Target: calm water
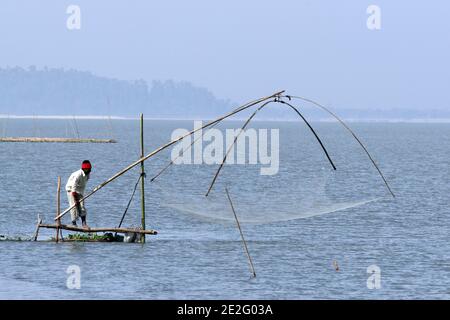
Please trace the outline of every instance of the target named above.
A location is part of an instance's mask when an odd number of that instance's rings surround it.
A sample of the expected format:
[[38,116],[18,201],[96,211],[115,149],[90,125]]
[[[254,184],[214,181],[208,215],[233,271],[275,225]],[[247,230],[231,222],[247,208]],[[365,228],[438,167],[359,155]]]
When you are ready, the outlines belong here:
[[[6,299],[345,299],[401,299],[450,298],[450,272],[449,233],[450,124],[373,124],[355,123],[351,125],[366,144],[390,182],[397,198],[390,198],[375,170],[349,134],[336,124],[320,123],[314,124],[339,169],[334,173],[311,135],[301,123],[257,122],[255,128],[280,128],[280,170],[276,176],[259,176],[259,165],[225,167],[210,197],[203,197],[218,165],[194,165],[174,166],[153,183],[146,181],[147,225],[159,231],[158,236],[149,236],[147,244],[95,243],[0,242],[0,299]],[[70,173],[78,168],[81,160],[90,159],[95,166],[88,188],[93,188],[139,157],[139,126],[136,120],[112,122],[113,133],[119,144],[44,144],[0,143],[0,234],[11,236],[32,236],[39,212],[47,223],[54,217],[57,175],[61,176],[64,184]],[[104,188],[86,202],[90,226],[114,226],[118,224],[139,173],[136,168]],[[73,131],[66,120],[8,120],[7,136],[67,136]],[[192,128],[192,121],[145,121],[146,150],[151,150],[169,140],[174,128]],[[258,277],[250,280],[250,270],[224,194],[225,185],[231,191]],[[82,137],[104,137],[110,134],[106,121],[80,120],[77,125]],[[66,268],[77,264],[81,269],[81,290],[68,290]],[[169,150],[146,162],[147,176],[154,174],[171,159]],[[381,289],[367,289],[367,268],[371,264],[381,268]],[[139,225],[139,192],[124,223],[128,226]],[[41,230],[40,239],[47,239],[54,234],[49,230]],[[238,128],[240,122],[227,122],[224,126]],[[337,273],[332,266],[335,259],[341,270]],[[64,192],[62,198],[63,207],[68,206]]]

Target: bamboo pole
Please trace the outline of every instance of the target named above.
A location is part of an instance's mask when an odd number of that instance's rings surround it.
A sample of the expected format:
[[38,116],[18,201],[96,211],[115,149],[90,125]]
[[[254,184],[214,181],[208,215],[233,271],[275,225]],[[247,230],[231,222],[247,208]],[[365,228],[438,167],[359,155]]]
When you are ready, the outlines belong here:
[[73,122],[76,130],[77,138],[80,139],[80,135],[79,132],[78,127],[75,116],[73,116]]
[[252,113],[252,115],[248,118],[244,124],[236,137],[235,137],[233,142],[228,149],[218,169],[215,174],[211,183],[205,195],[207,197],[212,189],[219,174],[224,165],[229,153],[234,146],[236,142],[240,135],[256,114],[264,107],[268,104],[276,101],[267,101]]
[[38,215],[38,220],[35,232],[32,239],[34,240],[32,241],[37,241],[38,236],[40,227],[41,227],[42,221],[42,219],[39,213]]
[[298,96],[294,96],[286,95],[285,97],[289,98],[299,99],[310,103],[320,108],[332,116],[342,124],[346,130],[350,133],[363,149],[366,154],[378,172],[383,181],[393,198],[395,198],[395,195],[383,174],[375,161],[365,146],[362,142],[356,135],[350,127],[340,118],[334,113],[330,110],[324,106],[312,100]]
[[[144,230],[146,229],[145,222],[145,185],[144,181],[145,177],[145,173],[144,162],[141,162],[141,209],[142,213],[141,220],[142,229]],[[141,158],[145,157],[144,156],[144,119],[143,114],[141,114],[140,121],[140,131],[141,153]],[[145,243],[145,234],[143,234],[141,239],[142,243]]]
[[[58,176],[57,189],[57,196],[56,194],[57,200],[57,204],[56,215],[57,217],[60,213],[60,194],[61,182],[61,178],[62,177]],[[60,242],[59,241],[59,233],[60,229],[58,228],[56,228],[56,243]],[[61,223],[59,218],[56,223],[58,227]]]
[[[177,155],[177,157],[173,160],[172,160],[162,169],[154,176],[149,180],[152,182],[156,179],[172,165],[179,158],[186,152],[199,140],[204,137],[204,133],[202,130],[202,133],[198,138],[193,140],[190,145],[182,150],[181,154]],[[248,104],[249,105],[255,102],[256,100],[248,103],[232,111],[235,112],[239,112],[241,108],[246,108]],[[216,123],[210,126],[209,130],[215,127],[218,123],[217,121]]]
[[333,169],[336,170],[336,167],[333,162],[327,150],[319,137],[313,128],[303,115],[299,112],[297,108],[292,105],[291,104],[281,100],[278,100],[277,102],[288,106],[298,114],[302,119],[308,127],[313,134],[320,145]]
[[316,138],[327,158],[334,170],[336,170],[336,167],[333,162],[327,150],[319,137],[308,121],[306,119],[295,107],[290,104],[276,98],[275,101],[269,101],[260,106],[246,121],[226,153],[221,164],[216,172],[205,196],[208,196],[212,189],[221,170],[224,165],[226,160],[229,153],[236,143],[236,142],[240,135],[246,127],[256,114],[258,112],[264,107],[268,104],[272,102],[278,103],[285,104],[295,111],[303,120],[309,128]]
[[[167,165],[157,174],[150,180],[152,182],[157,178],[165,171],[179,158],[192,147],[195,143],[196,142],[202,138],[203,138],[204,133],[202,131],[202,135],[200,135],[197,139],[193,140],[189,146],[182,150],[181,154],[177,155],[177,156],[174,160],[170,161],[168,165]],[[211,129],[217,125],[217,123],[208,128]],[[223,160],[222,162],[224,162]]]
[[253,277],[256,277],[256,274],[248,249],[242,230],[236,213],[230,196],[227,188],[225,188],[228,199],[233,213],[239,230],[244,247],[246,253],[248,258],[249,263]]
[[[177,159],[178,159],[185,153],[199,140],[203,138],[204,134],[203,130],[201,134],[201,135],[192,141],[190,145],[183,149],[181,153],[177,155],[177,157],[169,162],[169,163],[154,176],[150,179],[150,182],[152,182],[157,178],[164,172],[172,165],[174,164]],[[207,130],[210,130],[217,125],[217,123],[213,125]]]
[[[102,188],[122,175],[130,170],[142,162],[152,157],[161,151],[167,148],[180,141],[184,138],[198,131],[211,126],[223,120],[232,116],[237,113],[249,108],[254,105],[258,104],[269,99],[279,96],[284,92],[284,90],[275,93],[269,96],[255,100],[246,104],[223,116],[210,122],[199,128],[193,130],[182,136],[177,139],[171,141],[165,145],[161,146],[145,156],[131,164],[107,180],[96,187],[79,201],[82,201],[88,198],[94,194]],[[60,218],[61,218],[71,210],[76,205],[73,205],[62,212],[59,216],[55,218],[55,221]]]
[[128,233],[138,233],[143,234],[156,235],[158,231],[154,230],[146,230],[126,228],[86,228],[78,227],[70,225],[64,225],[62,224],[58,226],[57,224],[43,224],[42,222],[36,227],[41,228],[45,228],[56,229],[58,228],[71,231],[83,232],[88,233],[105,232]]

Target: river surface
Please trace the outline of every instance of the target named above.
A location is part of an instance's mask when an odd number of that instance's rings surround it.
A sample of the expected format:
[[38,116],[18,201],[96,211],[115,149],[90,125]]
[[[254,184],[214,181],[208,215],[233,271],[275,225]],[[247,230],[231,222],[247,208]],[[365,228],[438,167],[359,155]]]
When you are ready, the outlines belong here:
[[[159,235],[147,236],[146,244],[106,243],[57,243],[42,241],[0,241],[0,299],[430,299],[450,299],[449,211],[450,149],[450,124],[388,123],[351,123],[352,128],[364,142],[388,180],[396,196],[392,198],[368,158],[348,132],[335,123],[313,123],[338,169],[333,171],[312,133],[300,122],[259,122],[249,126],[254,129],[279,129],[279,169],[277,175],[260,175],[261,164],[225,165],[210,195],[204,197],[218,164],[173,165],[153,182],[149,179],[170,161],[171,150],[164,151],[146,162],[146,226],[158,231]],[[64,185],[70,173],[78,169],[82,160],[90,159],[94,167],[88,186],[90,190],[139,158],[139,122],[135,120],[77,120],[76,125],[68,120],[1,119],[5,136],[74,136],[102,138],[113,137],[119,141],[114,144],[0,143],[0,236],[29,238],[34,233],[38,212],[49,224],[55,215],[57,177],[61,176]],[[117,227],[139,176],[139,168],[135,168],[102,189],[86,201],[89,224],[93,227]],[[147,120],[145,124],[146,153],[169,141],[175,128],[193,129],[193,121],[175,121]],[[224,191],[226,186],[230,192],[258,277],[252,278],[244,248]],[[125,219],[124,226],[140,226],[140,189],[138,189]],[[80,269],[80,289],[70,289],[67,282],[73,278],[66,272],[71,265]],[[53,230],[41,229],[38,240],[47,240],[55,234]],[[230,121],[218,127],[222,130],[241,127],[242,122]],[[64,189],[61,196],[63,209],[68,205]]]

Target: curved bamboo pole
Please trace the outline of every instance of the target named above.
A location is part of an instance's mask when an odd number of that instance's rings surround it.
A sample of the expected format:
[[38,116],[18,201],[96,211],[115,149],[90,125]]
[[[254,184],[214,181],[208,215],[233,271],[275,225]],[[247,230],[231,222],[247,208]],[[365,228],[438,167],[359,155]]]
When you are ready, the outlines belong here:
[[[174,159],[172,160],[162,169],[154,176],[150,179],[150,182],[153,182],[155,180],[171,166],[181,155],[179,155]],[[193,141],[189,146],[182,150],[182,154],[183,154],[189,150],[199,139],[203,138],[203,132],[202,135]],[[250,104],[254,105],[254,103],[258,100],[254,100],[244,105],[233,110],[232,112],[237,112],[241,111],[242,108],[246,108]],[[211,129],[215,127],[218,123],[213,124],[209,129]]]
[[336,170],[336,168],[320,138],[318,136],[315,131],[309,123],[305,118],[298,110],[298,109],[288,103],[278,99],[274,99],[276,100],[266,102],[262,105],[256,110],[254,112],[247,120],[242,127],[239,133],[235,138],[224,157],[222,162],[219,167],[211,183],[205,196],[208,196],[226,160],[229,153],[234,146],[239,136],[248,124],[256,114],[258,112],[264,107],[268,104],[273,102],[276,103],[280,103],[285,104],[292,108],[303,120],[307,125],[314,135],[321,146],[328,159],[334,170]]
[[386,179],[378,166],[373,158],[370,154],[365,146],[348,125],[335,114],[330,110],[324,106],[312,100],[298,96],[295,96],[287,95],[283,97],[299,99],[310,103],[320,108],[325,111],[331,115],[341,123],[351,134],[363,149],[369,158],[381,177],[383,181],[393,198],[395,198],[395,195],[389,185]]
[[271,101],[266,102],[255,110],[252,114],[246,121],[239,132],[237,136],[235,137],[233,142],[228,149],[218,169],[215,174],[206,194],[205,193],[206,198],[209,194],[223,166],[224,165],[228,155],[236,142],[240,135],[255,115],[264,107],[270,103],[273,103],[277,101],[275,100]]
[[314,135],[317,140],[322,148],[325,154],[334,170],[336,170],[336,167],[333,162],[329,154],[318,135],[317,134],[310,124],[305,118],[298,110],[297,108],[290,104],[284,101],[280,100],[276,101],[282,104],[284,104],[288,106],[296,112],[303,120],[309,128]]
[[[217,119],[210,122],[199,128],[195,129],[180,137],[156,149],[145,156],[139,159],[111,177],[109,179],[97,186],[89,193],[79,201],[82,201],[88,198],[94,194],[102,188],[122,175],[141,163],[152,157],[161,151],[167,148],[181,140],[186,137],[200,130],[211,126],[237,113],[249,108],[254,105],[279,96],[285,92],[283,90],[266,97],[261,98],[245,104],[231,112]],[[59,219],[76,206],[74,205],[64,210],[64,211],[54,219],[55,221]]]

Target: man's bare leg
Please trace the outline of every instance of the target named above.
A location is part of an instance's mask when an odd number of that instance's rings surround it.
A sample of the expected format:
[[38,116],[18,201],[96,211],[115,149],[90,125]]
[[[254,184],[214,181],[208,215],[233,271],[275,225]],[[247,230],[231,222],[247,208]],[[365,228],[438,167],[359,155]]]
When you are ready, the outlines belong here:
[[89,229],[89,225],[88,227],[86,220],[86,216],[81,216],[82,224],[83,228],[88,229]]

